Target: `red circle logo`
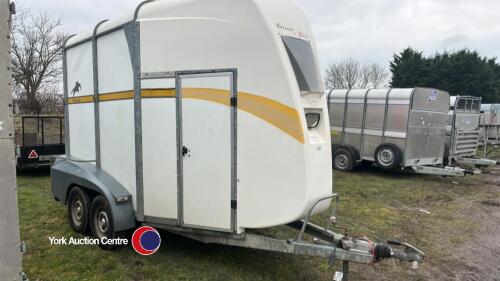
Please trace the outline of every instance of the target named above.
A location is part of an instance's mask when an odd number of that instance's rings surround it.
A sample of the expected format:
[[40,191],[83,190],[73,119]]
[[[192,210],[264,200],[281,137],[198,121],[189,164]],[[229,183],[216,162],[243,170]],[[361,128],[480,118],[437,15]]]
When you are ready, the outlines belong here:
[[132,238],[132,246],[134,250],[138,253],[142,255],[147,256],[154,254],[159,248],[161,244],[161,239],[160,235],[156,229],[152,227],[147,226],[143,226],[134,231]]

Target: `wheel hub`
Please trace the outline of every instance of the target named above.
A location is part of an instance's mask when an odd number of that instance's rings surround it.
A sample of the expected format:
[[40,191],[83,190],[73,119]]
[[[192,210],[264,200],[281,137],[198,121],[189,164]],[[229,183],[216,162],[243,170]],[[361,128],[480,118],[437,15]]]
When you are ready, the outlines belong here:
[[82,223],[83,217],[83,205],[80,199],[78,199],[74,201],[72,211],[72,215],[74,223],[79,225],[80,224]]
[[344,169],[345,168],[347,167],[349,160],[347,156],[343,154],[338,154],[335,160],[337,166]]
[[104,211],[100,211],[97,216],[97,223],[99,230],[102,234],[106,234],[108,229],[108,217],[106,212]]
[[390,164],[394,161],[394,152],[390,149],[384,149],[379,152],[379,158],[382,163],[385,164],[389,165]]

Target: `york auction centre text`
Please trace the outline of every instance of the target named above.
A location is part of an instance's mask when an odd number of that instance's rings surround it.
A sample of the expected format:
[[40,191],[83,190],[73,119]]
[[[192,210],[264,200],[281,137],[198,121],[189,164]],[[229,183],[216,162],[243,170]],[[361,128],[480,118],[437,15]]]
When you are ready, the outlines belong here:
[[129,243],[128,239],[121,238],[109,239],[105,237],[100,239],[95,238],[91,238],[85,237],[86,238],[81,238],[69,237],[71,238],[63,237],[58,238],[54,237],[48,237],[49,240],[51,245],[128,245]]

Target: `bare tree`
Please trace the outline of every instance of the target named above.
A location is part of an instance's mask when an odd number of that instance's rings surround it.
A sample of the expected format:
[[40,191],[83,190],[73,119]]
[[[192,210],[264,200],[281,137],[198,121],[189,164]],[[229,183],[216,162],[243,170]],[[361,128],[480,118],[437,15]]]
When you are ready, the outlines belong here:
[[360,79],[361,68],[360,63],[352,59],[348,59],[338,63],[334,63],[327,67],[326,72],[326,77],[325,82],[327,88],[351,88],[355,87],[358,83]]
[[390,74],[385,67],[379,64],[373,63],[370,66],[370,77],[371,75],[370,82],[372,87],[375,88],[385,87],[388,86],[389,78],[390,78]]
[[335,88],[338,89],[367,88],[378,88],[386,85],[389,78],[389,72],[382,65],[375,63],[367,63],[363,64],[351,58],[336,63],[332,63],[327,67],[325,77],[325,84],[326,88],[331,89]]
[[58,92],[53,89],[60,88],[62,72],[61,70],[62,48],[66,35],[60,31],[60,20],[51,18],[48,14],[33,14],[28,11],[23,11],[16,18],[12,26],[12,43],[11,47],[12,59],[12,69],[14,84],[15,95],[18,100],[23,106],[31,108],[31,113],[36,114],[40,114],[46,101],[42,100],[51,92],[53,94]]

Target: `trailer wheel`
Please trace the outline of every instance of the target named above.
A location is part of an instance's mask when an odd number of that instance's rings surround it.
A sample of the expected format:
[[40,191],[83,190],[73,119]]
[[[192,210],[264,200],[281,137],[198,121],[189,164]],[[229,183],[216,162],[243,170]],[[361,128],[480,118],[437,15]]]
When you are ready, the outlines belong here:
[[399,148],[392,144],[384,144],[379,146],[376,150],[375,155],[375,161],[380,168],[387,170],[391,170],[397,168],[400,164],[402,160],[402,154]]
[[352,171],[354,166],[354,157],[352,153],[347,149],[343,148],[339,148],[334,152],[333,161],[333,167],[338,170],[343,171]]
[[[91,207],[91,220],[90,224],[93,236],[99,239],[100,241],[119,238],[123,238],[125,233],[123,232],[115,232],[114,229],[113,219],[110,207],[108,202],[103,196],[99,195],[94,198]],[[112,250],[117,248],[120,246],[109,244],[99,243],[99,247],[105,250]]]
[[83,190],[79,187],[73,187],[70,192],[68,198],[68,208],[69,222],[72,229],[78,233],[86,233],[89,225],[90,201],[88,194]]

